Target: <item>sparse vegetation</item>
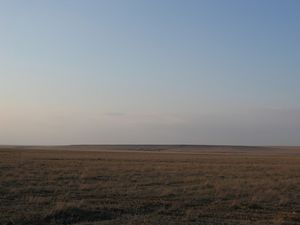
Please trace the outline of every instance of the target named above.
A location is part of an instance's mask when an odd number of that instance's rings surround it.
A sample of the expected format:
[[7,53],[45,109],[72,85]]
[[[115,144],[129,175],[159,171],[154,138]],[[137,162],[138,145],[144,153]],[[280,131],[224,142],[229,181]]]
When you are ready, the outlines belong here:
[[0,224],[9,225],[74,224],[78,225],[115,224],[137,225],[144,224],[215,224],[256,224],[267,225],[271,224],[294,225],[300,224],[300,149],[276,149],[272,150],[248,149],[236,149],[228,150],[220,148],[207,148],[197,151],[196,146],[192,149],[182,147],[181,151],[169,150],[152,146],[150,151],[143,151],[142,147],[136,151],[128,152],[101,151],[44,150],[36,148],[22,150],[15,148],[7,148],[3,147],[0,151]]

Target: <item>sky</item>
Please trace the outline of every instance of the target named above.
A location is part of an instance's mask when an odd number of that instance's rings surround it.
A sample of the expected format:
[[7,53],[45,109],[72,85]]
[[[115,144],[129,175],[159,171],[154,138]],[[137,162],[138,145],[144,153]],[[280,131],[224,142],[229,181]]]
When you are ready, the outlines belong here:
[[80,0],[23,1],[0,0],[0,144],[36,145],[85,144],[200,144],[233,145],[300,145],[300,0],[225,0],[180,0],[118,0]]

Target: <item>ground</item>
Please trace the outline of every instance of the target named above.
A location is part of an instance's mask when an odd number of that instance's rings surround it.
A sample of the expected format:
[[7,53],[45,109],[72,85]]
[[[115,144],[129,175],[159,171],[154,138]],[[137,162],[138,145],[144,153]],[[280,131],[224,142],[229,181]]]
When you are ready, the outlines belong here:
[[131,225],[154,224],[152,225],[201,224],[205,225],[238,224],[270,225],[274,224],[295,225],[300,224],[300,148],[207,146],[99,146],[18,147],[10,146],[1,146],[0,151],[0,224],[37,225],[67,224],[86,225],[116,225],[120,224]]

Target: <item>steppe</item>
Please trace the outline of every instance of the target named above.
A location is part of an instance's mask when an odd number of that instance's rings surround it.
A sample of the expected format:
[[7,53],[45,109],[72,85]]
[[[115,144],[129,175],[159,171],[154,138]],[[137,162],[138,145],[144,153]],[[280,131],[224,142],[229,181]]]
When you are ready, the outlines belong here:
[[52,225],[56,224],[73,225],[119,225],[123,224],[130,225],[165,225],[188,224],[219,225],[223,224],[242,225],[269,225],[273,224],[292,225],[300,225],[300,147],[277,147],[273,146],[259,147],[235,146],[158,145],[76,145],[72,146],[0,146],[0,225]]

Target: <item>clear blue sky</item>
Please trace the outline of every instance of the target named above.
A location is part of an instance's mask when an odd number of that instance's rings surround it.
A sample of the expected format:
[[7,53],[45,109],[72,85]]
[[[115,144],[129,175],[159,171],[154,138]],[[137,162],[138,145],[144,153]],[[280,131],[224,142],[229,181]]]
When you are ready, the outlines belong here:
[[125,0],[89,1],[60,0],[48,1],[7,1],[0,1],[0,144],[120,144],[124,143],[165,144],[232,144],[255,145],[300,145],[300,0],[277,0],[179,1],[170,0],[160,1]]

